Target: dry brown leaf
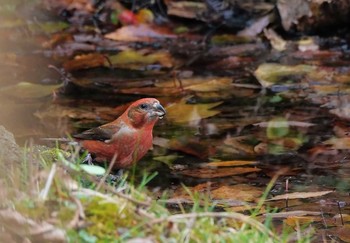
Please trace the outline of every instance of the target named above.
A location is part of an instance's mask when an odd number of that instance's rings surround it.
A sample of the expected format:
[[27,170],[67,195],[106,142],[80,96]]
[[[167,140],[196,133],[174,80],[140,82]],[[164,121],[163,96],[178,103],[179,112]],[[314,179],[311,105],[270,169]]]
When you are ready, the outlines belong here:
[[219,188],[212,190],[210,194],[213,199],[233,199],[248,202],[254,202],[259,199],[262,194],[263,193],[262,188],[260,188],[245,184],[238,184],[240,185],[227,186],[223,186]]
[[322,221],[322,217],[318,216],[319,217],[313,216],[288,216],[284,221],[286,224],[292,227],[299,227],[303,225],[309,224],[314,222],[318,222]]
[[239,160],[234,160],[232,161],[220,161],[207,163],[203,163],[199,166],[204,167],[231,167],[238,166],[249,165],[253,165],[258,163],[257,161]]
[[260,171],[261,169],[253,167],[236,167],[232,168],[222,168],[214,169],[202,168],[194,169],[184,170],[180,172],[181,174],[197,178],[217,178],[230,176],[235,175],[250,173]]
[[187,90],[190,90],[198,92],[205,92],[218,91],[230,89],[232,86],[232,78],[223,77],[219,77],[217,78],[213,78],[197,84],[190,85],[184,88]]
[[225,138],[224,143],[224,144],[233,148],[237,150],[241,153],[244,153],[249,155],[253,155],[255,154],[253,145],[247,143],[247,139],[248,140],[252,138],[248,136],[242,136],[238,137],[229,137]]
[[[257,206],[258,205],[253,205],[245,204],[247,205],[235,206],[224,209],[227,211],[240,212],[256,210],[258,209]],[[266,208],[263,206],[264,207],[260,207],[258,212],[260,213],[258,214],[262,214],[266,212]]]
[[207,11],[207,7],[205,3],[200,2],[188,1],[165,1],[165,2],[167,6],[167,14],[185,18],[196,19]]
[[336,228],[334,231],[335,232],[337,237],[339,237],[342,241],[346,242],[350,242],[350,225],[344,225],[344,226]]
[[300,192],[288,193],[281,195],[276,196],[266,201],[280,200],[293,199],[308,198],[324,196],[325,195],[334,192],[330,190],[328,191],[310,192]]
[[[163,95],[172,96],[176,96],[182,93],[180,89],[172,88],[151,87],[143,87],[141,88],[131,88],[119,89],[118,91],[119,93],[128,94],[140,94],[158,97],[159,96],[165,96]],[[167,116],[168,118],[168,113]]]
[[106,61],[106,60],[105,56],[99,53],[89,53],[91,54],[78,55],[74,57],[74,59],[66,61],[63,65],[63,66],[66,71],[70,71],[82,69],[86,69],[104,66]]
[[276,213],[269,213],[265,214],[265,216],[273,218],[281,218],[296,217],[307,216],[305,215],[313,216],[317,216],[322,214],[322,212],[318,211],[309,211],[297,210],[295,211],[282,212]]
[[324,145],[331,146],[327,148],[336,149],[349,149],[350,147],[350,137],[345,137],[341,138],[332,138],[323,142]]
[[160,40],[163,39],[172,38],[176,38],[177,36],[169,32],[169,30],[163,28],[142,24],[138,24],[140,25],[132,25],[124,26],[120,28],[113,32],[109,33],[105,36],[106,38],[111,39],[118,41],[129,41],[127,42],[138,41],[144,42],[151,41],[156,39]]
[[216,150],[215,147],[209,144],[203,140],[200,140],[189,138],[185,136],[183,137],[177,137],[170,140],[165,138],[155,137],[153,141],[153,144],[169,149],[174,150],[180,151],[185,153],[193,155],[200,158],[205,159],[211,155],[215,153]]

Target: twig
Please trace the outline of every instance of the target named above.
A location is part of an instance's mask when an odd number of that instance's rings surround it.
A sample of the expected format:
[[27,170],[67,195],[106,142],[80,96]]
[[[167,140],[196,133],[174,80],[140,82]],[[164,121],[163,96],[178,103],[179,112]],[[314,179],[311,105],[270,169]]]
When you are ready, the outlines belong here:
[[337,204],[340,216],[341,220],[342,226],[344,226],[344,222],[341,209],[339,201],[337,201]]
[[[285,192],[288,193],[289,191],[289,178],[286,179],[285,188]],[[288,197],[286,197],[285,202],[286,209],[288,210]]]
[[324,213],[322,207],[321,208],[321,214],[323,223],[326,229],[328,228],[328,226],[324,216]]
[[42,200],[46,200],[48,194],[53,181],[54,176],[56,171],[56,163],[53,163],[49,174],[44,188],[39,195],[39,198]]
[[85,216],[84,209],[79,199],[75,197],[71,197],[72,201],[73,200],[77,207],[77,209],[73,218],[69,223],[68,226],[68,228],[76,228],[78,225],[80,219],[85,219]]
[[103,183],[104,184],[107,177],[110,173],[113,168],[114,165],[116,161],[117,155],[117,153],[115,153],[113,157],[105,174],[104,175],[101,179],[96,188],[97,192],[101,187]]

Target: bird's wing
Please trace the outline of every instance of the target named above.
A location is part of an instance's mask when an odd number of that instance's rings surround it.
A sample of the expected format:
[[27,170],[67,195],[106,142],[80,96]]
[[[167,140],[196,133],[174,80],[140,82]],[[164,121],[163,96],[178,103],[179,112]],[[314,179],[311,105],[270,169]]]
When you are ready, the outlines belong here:
[[86,140],[91,140],[108,141],[112,139],[113,135],[119,131],[121,127],[114,124],[107,124],[96,128],[89,129],[79,134],[73,135],[74,138]]

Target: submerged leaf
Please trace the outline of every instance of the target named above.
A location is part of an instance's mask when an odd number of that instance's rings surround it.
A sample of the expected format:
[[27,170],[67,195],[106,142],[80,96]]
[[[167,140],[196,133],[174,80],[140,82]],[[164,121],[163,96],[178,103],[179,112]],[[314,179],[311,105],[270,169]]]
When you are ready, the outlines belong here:
[[32,99],[44,97],[50,95],[57,89],[63,86],[63,84],[51,85],[36,84],[27,82],[21,82],[13,86],[3,87],[5,88],[0,88],[0,93],[23,99],[30,98],[34,98]]
[[201,167],[231,167],[235,166],[252,165],[257,164],[257,161],[239,160],[234,160],[232,161],[221,161],[206,163],[201,164]]
[[234,199],[243,201],[248,202],[252,202],[258,200],[262,194],[262,189],[260,188],[249,185],[243,184],[238,184],[240,185],[227,186],[223,186],[219,188],[215,189],[211,191],[211,197],[214,199]]
[[172,67],[172,59],[168,52],[155,52],[151,54],[145,55],[139,52],[132,50],[127,50],[119,53],[115,55],[109,56],[109,60],[112,64],[113,65],[118,66],[122,65],[135,64],[148,65],[156,63],[158,63],[165,67]]
[[232,79],[230,78],[225,77],[223,78],[215,78],[207,80],[201,83],[190,85],[184,88],[187,90],[190,90],[200,92],[204,92],[217,91],[226,90],[232,87]]
[[213,108],[222,104],[222,102],[218,102],[202,104],[188,104],[186,103],[186,99],[183,99],[178,103],[171,104],[166,107],[167,115],[167,119],[177,123],[186,123],[194,121],[197,121],[206,118],[214,116],[220,113],[220,111],[216,110],[210,110]]
[[349,149],[350,147],[350,137],[345,137],[341,138],[332,138],[327,140],[322,143],[329,146],[333,149]]
[[266,130],[267,136],[270,139],[280,138],[285,136],[288,135],[289,131],[289,125],[288,121],[284,118],[280,117],[281,118],[275,118],[268,122],[268,125]]
[[219,169],[202,168],[194,169],[184,170],[180,172],[181,174],[197,178],[217,178],[230,176],[235,175],[257,172],[261,170],[261,169],[253,167],[236,167],[232,168],[217,168]]
[[263,87],[269,87],[281,80],[283,77],[291,75],[296,75],[305,74],[309,72],[313,71],[317,68],[316,67],[308,65],[304,65],[288,66],[275,63],[264,63],[263,65],[262,63],[254,73],[255,76]]

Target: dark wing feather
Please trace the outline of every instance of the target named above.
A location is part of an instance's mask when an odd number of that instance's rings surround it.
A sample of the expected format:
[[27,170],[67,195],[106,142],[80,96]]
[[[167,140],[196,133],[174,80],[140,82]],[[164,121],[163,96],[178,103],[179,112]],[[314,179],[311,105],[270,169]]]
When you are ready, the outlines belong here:
[[98,140],[103,141],[110,140],[115,133],[121,128],[115,125],[105,125],[100,127],[90,129],[83,132],[79,134],[73,135],[74,138],[86,140]]

